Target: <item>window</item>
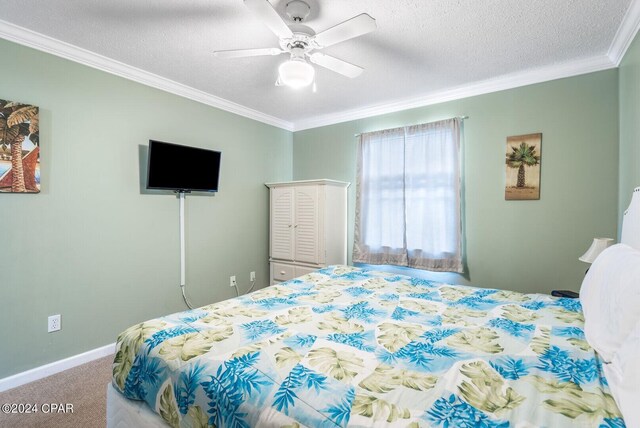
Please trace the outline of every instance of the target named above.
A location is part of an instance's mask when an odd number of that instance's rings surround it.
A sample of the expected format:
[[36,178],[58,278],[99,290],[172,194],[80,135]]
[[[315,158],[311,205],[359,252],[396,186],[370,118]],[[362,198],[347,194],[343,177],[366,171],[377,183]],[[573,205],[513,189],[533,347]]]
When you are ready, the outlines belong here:
[[462,272],[460,197],[460,147],[461,119],[456,118],[433,123],[362,134],[358,143],[357,190],[355,236],[353,261],[372,264],[391,264],[435,271]]

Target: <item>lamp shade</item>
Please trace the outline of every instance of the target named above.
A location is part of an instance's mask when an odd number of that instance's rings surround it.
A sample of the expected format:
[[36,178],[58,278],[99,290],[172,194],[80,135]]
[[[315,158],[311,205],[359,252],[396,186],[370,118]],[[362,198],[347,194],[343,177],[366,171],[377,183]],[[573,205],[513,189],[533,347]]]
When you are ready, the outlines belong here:
[[578,259],[581,261],[587,263],[593,263],[600,253],[610,246],[614,243],[614,239],[608,238],[594,238],[592,244],[585,253]]
[[299,58],[293,58],[279,65],[279,76],[280,80],[283,84],[295,89],[301,88],[310,85],[313,81],[315,73],[314,68],[303,59]]
[[640,186],[634,189],[629,207],[625,212],[623,218],[620,242],[635,248],[640,248]]

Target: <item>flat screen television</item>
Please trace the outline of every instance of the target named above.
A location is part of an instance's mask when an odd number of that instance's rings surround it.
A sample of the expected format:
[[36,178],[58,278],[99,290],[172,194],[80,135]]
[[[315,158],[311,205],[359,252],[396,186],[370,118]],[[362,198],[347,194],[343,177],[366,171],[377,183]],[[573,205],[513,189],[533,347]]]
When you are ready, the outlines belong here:
[[150,140],[149,143],[148,162],[147,189],[158,189],[180,191],[193,191],[214,192],[218,191],[221,152],[217,151]]

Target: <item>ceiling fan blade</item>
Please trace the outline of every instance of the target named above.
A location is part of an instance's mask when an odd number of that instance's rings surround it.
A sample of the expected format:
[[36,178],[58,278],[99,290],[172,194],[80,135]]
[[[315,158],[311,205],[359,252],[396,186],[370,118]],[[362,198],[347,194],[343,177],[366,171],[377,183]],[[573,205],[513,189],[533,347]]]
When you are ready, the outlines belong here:
[[322,47],[330,46],[352,38],[360,36],[373,31],[377,28],[375,19],[365,13],[364,13],[334,26],[316,35],[315,38],[316,43]]
[[334,57],[317,52],[309,56],[311,62],[318,65],[345,76],[352,78],[359,76],[365,69]]
[[244,0],[245,5],[255,14],[264,21],[265,25],[280,38],[291,38],[294,34],[282,18],[275,10],[268,0]]
[[233,58],[248,57],[257,56],[278,55],[285,52],[280,49],[276,48],[259,48],[255,49],[228,50],[212,52],[216,57],[223,58]]

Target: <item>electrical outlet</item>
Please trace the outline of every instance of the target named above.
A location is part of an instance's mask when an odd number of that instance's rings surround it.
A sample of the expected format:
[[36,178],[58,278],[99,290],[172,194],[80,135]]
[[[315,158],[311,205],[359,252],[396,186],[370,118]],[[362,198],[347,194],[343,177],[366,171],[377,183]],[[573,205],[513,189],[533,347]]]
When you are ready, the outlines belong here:
[[48,331],[49,333],[53,332],[58,331],[61,329],[61,316],[62,315],[58,314],[57,315],[53,315],[48,317]]
[[250,272],[250,281],[252,282],[256,280],[256,276],[255,271],[251,271],[253,272]]
[[229,286],[232,287],[236,287],[237,285],[236,278],[235,274],[234,276],[230,276],[230,282]]

